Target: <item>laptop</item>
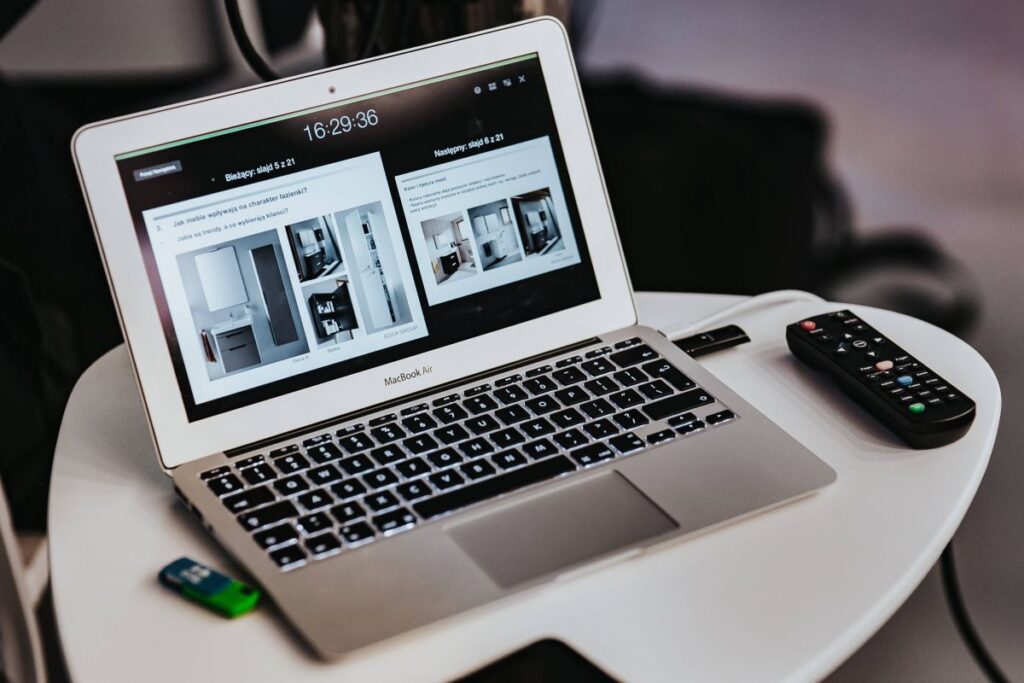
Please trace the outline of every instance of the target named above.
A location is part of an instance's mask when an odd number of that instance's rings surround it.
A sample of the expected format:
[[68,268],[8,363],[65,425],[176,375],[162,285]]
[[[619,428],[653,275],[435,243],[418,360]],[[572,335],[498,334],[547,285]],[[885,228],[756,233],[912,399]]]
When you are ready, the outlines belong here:
[[[640,326],[565,30],[555,19],[543,18],[370,60],[86,126],[73,139],[73,151],[160,464],[188,509],[268,593],[317,654],[328,659],[571,575],[592,562],[630,556],[811,493],[835,480],[834,471],[654,330]],[[680,254],[680,266],[701,254]]]

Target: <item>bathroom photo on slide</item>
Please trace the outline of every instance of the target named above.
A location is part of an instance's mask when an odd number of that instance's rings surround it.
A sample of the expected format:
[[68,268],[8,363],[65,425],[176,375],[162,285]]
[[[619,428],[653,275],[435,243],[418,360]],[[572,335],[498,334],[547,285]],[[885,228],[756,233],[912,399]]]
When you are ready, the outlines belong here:
[[334,213],[333,216],[346,269],[356,307],[361,313],[363,332],[368,335],[384,329],[412,322],[412,315],[396,258],[390,231],[381,203],[375,202]]
[[527,259],[541,255],[564,249],[564,243],[556,219],[550,190],[546,188],[510,197],[513,208],[520,238]]
[[201,347],[210,381],[308,353],[309,348],[286,267],[277,231],[271,230],[178,255],[177,262],[195,330],[194,342]]
[[472,241],[466,228],[464,217],[461,211],[440,217],[423,221],[421,225],[433,272],[438,285],[471,277],[478,273]]
[[517,235],[517,229],[513,222],[507,200],[503,199],[469,209],[467,214],[471,223],[482,270],[486,271],[522,261],[523,256]]

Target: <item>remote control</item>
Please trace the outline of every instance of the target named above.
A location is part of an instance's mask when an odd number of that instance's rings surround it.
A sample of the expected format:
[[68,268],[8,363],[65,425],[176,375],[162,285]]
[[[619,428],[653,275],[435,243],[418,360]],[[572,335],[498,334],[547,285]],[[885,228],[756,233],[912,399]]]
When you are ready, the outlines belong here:
[[974,401],[850,311],[842,310],[809,318],[786,326],[786,338],[791,352],[804,363],[825,373],[840,385],[841,389],[913,448],[933,448],[953,442],[965,434],[974,420],[976,409]]

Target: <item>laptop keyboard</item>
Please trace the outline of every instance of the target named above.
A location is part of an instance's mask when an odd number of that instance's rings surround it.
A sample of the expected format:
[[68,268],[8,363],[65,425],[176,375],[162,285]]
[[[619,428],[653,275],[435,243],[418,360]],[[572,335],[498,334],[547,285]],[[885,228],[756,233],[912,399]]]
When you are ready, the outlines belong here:
[[[454,393],[308,438],[201,473],[201,479],[282,570],[292,570],[530,485],[578,472],[736,418],[733,413],[637,337],[541,365]],[[716,410],[698,419],[692,411],[713,405]]]

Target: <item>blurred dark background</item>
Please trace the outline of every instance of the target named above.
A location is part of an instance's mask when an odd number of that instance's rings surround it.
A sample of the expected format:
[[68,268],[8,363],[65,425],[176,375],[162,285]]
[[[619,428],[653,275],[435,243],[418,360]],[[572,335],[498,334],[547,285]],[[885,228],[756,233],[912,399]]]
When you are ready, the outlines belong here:
[[[558,13],[570,26],[589,110],[634,285],[640,290],[752,293],[795,286],[838,300],[882,306],[921,317],[968,339],[990,361],[1002,384],[1005,416],[1012,417],[1023,371],[1015,356],[1024,321],[1017,292],[1024,279],[1018,264],[1024,251],[1024,113],[1024,4],[1010,0],[899,2],[708,0],[521,2],[523,7]],[[75,380],[94,359],[121,340],[69,154],[74,129],[88,122],[257,82],[233,40],[220,0],[97,2],[7,0],[0,13],[0,65],[0,282],[9,302],[0,312],[0,397],[11,443],[0,457],[0,469],[19,529],[42,532],[52,450],[64,402]],[[241,13],[256,46],[278,73],[288,75],[519,19],[521,3],[294,1],[240,2]],[[956,538],[963,589],[977,626],[1010,677],[1024,680],[1024,548],[1024,512],[1017,502],[1024,487],[1024,465],[1013,454],[1024,427],[1006,419],[983,484]],[[953,629],[934,571],[888,624],[833,676],[832,680],[983,680]]]

